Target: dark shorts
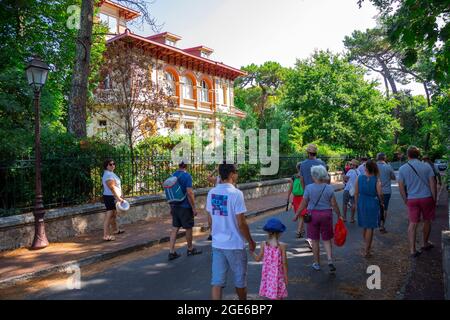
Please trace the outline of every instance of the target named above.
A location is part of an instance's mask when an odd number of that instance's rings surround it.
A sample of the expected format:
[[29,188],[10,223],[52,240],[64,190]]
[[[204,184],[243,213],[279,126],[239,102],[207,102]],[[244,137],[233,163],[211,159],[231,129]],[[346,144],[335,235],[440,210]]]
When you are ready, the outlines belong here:
[[190,229],[194,227],[194,217],[193,213],[192,208],[188,208],[177,206],[171,206],[172,223],[173,227],[178,228]]
[[383,197],[384,207],[386,211],[388,210],[389,202],[390,202],[391,194],[383,194]]
[[116,204],[115,206],[116,201],[114,196],[107,195],[103,195],[103,200],[107,211],[116,210]]

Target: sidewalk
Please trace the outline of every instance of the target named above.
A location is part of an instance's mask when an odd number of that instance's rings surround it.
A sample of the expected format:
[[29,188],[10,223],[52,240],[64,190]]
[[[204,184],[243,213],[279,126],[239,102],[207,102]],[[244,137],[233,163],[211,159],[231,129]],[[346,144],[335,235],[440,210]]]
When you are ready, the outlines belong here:
[[[68,239],[63,242],[52,243],[45,249],[33,251],[26,248],[22,248],[10,251],[0,252],[0,288],[10,287],[16,283],[49,275],[53,273],[64,272],[71,264],[76,264],[80,267],[102,261],[169,241],[169,235],[171,227],[171,217],[168,215],[162,218],[154,218],[149,221],[145,221],[132,224],[124,225],[125,233],[116,237],[116,241],[108,242],[102,241],[102,230]],[[287,193],[276,194],[246,201],[247,211],[246,217],[250,217],[274,210],[285,210]],[[207,218],[206,211],[201,210],[193,232],[202,232],[207,231]],[[342,183],[333,185],[337,191],[342,190]],[[184,232],[180,232],[178,238],[184,237]]]
[[[102,261],[169,241],[169,236],[171,228],[171,217],[169,215],[161,218],[153,218],[149,221],[144,221],[132,224],[124,225],[125,233],[116,237],[116,241],[108,242],[102,241],[102,230],[68,239],[63,242],[52,243],[45,249],[34,251],[24,248],[0,253],[0,288],[11,286],[18,282],[46,276],[53,273],[64,272],[71,265],[76,264],[80,267]],[[250,217],[274,210],[285,210],[287,193],[279,193],[274,195],[246,201],[247,211],[246,217]],[[196,220],[196,225],[193,232],[202,232],[207,231],[207,211],[201,210]],[[336,184],[334,188],[338,191],[343,188],[341,184]],[[184,232],[180,232],[178,238],[184,237]]]

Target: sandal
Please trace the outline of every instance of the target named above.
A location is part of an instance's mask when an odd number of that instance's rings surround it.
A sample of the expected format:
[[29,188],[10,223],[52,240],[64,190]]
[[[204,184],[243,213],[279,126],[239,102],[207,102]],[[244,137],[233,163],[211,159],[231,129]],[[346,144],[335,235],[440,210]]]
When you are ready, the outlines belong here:
[[383,227],[382,227],[379,229],[380,233],[385,234],[387,233],[386,229]]
[[202,251],[195,248],[194,248],[190,250],[187,250],[187,255],[190,256],[201,254],[202,254]]
[[296,238],[299,239],[304,238],[304,232],[296,232]]
[[353,218],[350,222],[351,224],[352,222],[352,224],[356,222]]
[[434,248],[434,245],[432,243],[428,243],[427,245],[422,247],[421,249],[422,251],[426,251],[430,250]]
[[120,229],[117,231],[113,233],[116,235],[117,235],[125,233],[125,230],[120,230]]
[[412,258],[416,258],[420,256],[421,252],[419,251],[414,252],[416,253],[410,254],[411,259]]
[[176,259],[182,256],[176,252],[172,252],[174,253],[169,253],[168,256],[168,260],[171,261]]
[[108,242],[109,241],[115,241],[115,237],[111,235],[110,235],[106,237],[103,237],[103,240]]

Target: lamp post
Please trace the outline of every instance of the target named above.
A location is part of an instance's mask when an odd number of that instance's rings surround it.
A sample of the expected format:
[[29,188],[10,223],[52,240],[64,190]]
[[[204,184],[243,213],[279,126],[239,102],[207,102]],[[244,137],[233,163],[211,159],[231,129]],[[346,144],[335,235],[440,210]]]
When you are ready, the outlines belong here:
[[40,133],[40,98],[41,90],[47,79],[48,72],[50,69],[48,65],[40,59],[36,57],[30,58],[30,60],[26,68],[26,72],[28,84],[33,87],[34,93],[35,125],[35,203],[34,207],[35,231],[34,237],[31,249],[35,250],[47,247],[49,243],[47,239],[45,231],[44,218],[45,212],[43,202],[41,176],[41,156]]

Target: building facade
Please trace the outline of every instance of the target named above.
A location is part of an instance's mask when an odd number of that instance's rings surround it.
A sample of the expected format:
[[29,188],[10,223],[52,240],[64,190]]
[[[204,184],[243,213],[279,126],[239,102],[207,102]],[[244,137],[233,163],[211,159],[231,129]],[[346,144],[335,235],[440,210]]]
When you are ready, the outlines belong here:
[[[142,138],[158,134],[162,135],[179,134],[191,134],[194,128],[201,126],[203,130],[208,130],[210,134],[216,138],[222,136],[222,125],[218,117],[219,113],[239,118],[244,118],[246,114],[234,107],[234,80],[246,74],[237,69],[215,61],[210,58],[213,50],[205,46],[199,46],[183,49],[179,47],[180,36],[167,32],[145,37],[132,33],[127,27],[127,22],[138,17],[140,13],[109,1],[102,1],[100,5],[100,11],[98,19],[107,25],[109,29],[107,44],[123,40],[130,41],[139,48],[143,48],[153,62],[148,66],[152,82],[159,86],[167,88],[176,106],[171,112],[168,120],[164,124],[158,123],[148,128],[143,128]],[[114,123],[97,113],[92,113],[88,125],[88,136],[102,135],[114,130]],[[108,111],[109,116],[114,116],[115,111],[111,107]]]

